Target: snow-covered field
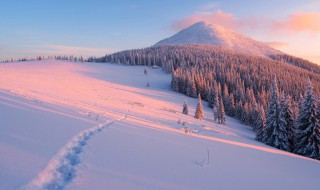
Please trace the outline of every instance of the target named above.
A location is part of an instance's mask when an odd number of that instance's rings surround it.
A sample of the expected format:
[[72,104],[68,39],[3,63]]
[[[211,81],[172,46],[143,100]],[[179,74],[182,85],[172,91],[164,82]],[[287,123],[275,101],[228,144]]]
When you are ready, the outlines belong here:
[[[170,86],[171,76],[163,73],[160,69],[148,69],[148,78],[143,74],[144,66],[125,66],[113,64],[83,63],[74,63],[58,61],[35,61],[18,63],[0,64],[0,189],[141,189],[249,189],[306,189],[315,190],[320,188],[320,162],[269,147],[254,140],[254,134],[249,127],[240,124],[231,118],[227,118],[227,124],[223,126],[212,121],[212,111],[205,106],[206,118],[201,121],[193,119],[193,115],[197,100],[171,91]],[[182,105],[186,97],[189,104],[189,116],[181,115]],[[192,134],[185,134],[181,126],[176,122],[180,119],[192,129]],[[152,87],[146,87],[147,79]]]

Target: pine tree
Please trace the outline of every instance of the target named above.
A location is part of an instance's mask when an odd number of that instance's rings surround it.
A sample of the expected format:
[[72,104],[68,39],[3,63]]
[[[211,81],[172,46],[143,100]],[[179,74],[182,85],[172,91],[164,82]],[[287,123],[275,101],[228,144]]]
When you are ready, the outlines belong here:
[[240,120],[242,117],[242,109],[243,105],[242,104],[242,100],[241,100],[236,103],[235,112],[235,117]]
[[196,87],[195,83],[193,79],[191,79],[190,86],[190,97],[196,98],[195,97],[197,96]]
[[188,106],[186,98],[183,105],[183,109],[182,113],[186,115],[188,115]]
[[289,150],[290,147],[288,137],[288,133],[285,127],[281,125],[280,124],[280,117],[279,94],[276,77],[275,78],[272,85],[271,98],[270,105],[269,103],[268,109],[266,123],[263,140],[263,142],[270,146],[272,146],[279,149],[285,150]]
[[[289,102],[288,102],[286,97],[285,97],[284,93],[281,93],[280,101],[279,106],[279,128],[282,129],[284,128],[286,131],[287,136],[289,145],[288,151],[291,151],[293,147],[293,139],[294,134],[291,133],[294,131],[294,122],[292,111],[290,106],[289,108]],[[289,131],[290,129],[290,133]]]
[[216,101],[214,108],[213,109],[214,121],[217,121],[219,117],[219,106],[220,108],[219,104],[220,102],[218,100],[218,96],[215,96],[215,103]]
[[251,109],[249,113],[248,123],[251,125],[253,125],[253,129],[255,130],[254,124],[256,121],[259,114],[259,109],[258,105],[255,100],[254,98],[252,101],[252,105],[248,107],[251,107]]
[[218,123],[221,124],[225,124],[225,110],[224,105],[222,100],[222,96],[219,100],[218,113]]
[[228,108],[229,112],[230,113],[226,113],[229,114],[231,116],[235,116],[235,106],[234,97],[232,93],[231,93],[229,97],[229,103],[230,101],[229,106],[231,107]]
[[281,95],[280,104],[280,114],[279,112],[280,121],[279,125],[285,127],[287,131],[290,151],[293,150],[293,149],[295,145],[294,138],[295,140],[295,129],[294,116],[291,103],[291,98],[290,96],[286,96],[283,94]]
[[254,138],[258,141],[262,142],[263,138],[263,133],[265,126],[266,119],[265,116],[265,112],[262,105],[261,107],[260,105],[259,113],[256,121],[254,126],[256,133],[256,138]]
[[297,122],[296,138],[296,142],[295,153],[306,156],[312,158],[320,160],[320,126],[319,115],[318,111],[316,107],[316,100],[313,94],[312,85],[310,79],[308,79],[306,87],[306,92],[302,103]]
[[202,120],[200,119],[203,119],[204,116],[203,113],[204,115],[203,110],[202,102],[200,94],[198,96],[198,103],[196,109],[194,118]]
[[296,137],[296,127],[295,118],[294,107],[292,103],[293,102],[291,96],[289,95],[287,95],[286,99],[287,115],[288,127],[287,131],[288,131],[289,142],[291,147],[291,151],[295,151],[294,150],[296,143],[295,141]]
[[177,76],[175,75],[178,75],[174,72],[173,74],[172,72],[172,78],[171,85],[173,90],[177,92],[179,92],[179,82]]
[[207,97],[208,106],[211,108],[215,108],[214,107],[216,103],[216,95],[213,87],[211,89],[210,87]]

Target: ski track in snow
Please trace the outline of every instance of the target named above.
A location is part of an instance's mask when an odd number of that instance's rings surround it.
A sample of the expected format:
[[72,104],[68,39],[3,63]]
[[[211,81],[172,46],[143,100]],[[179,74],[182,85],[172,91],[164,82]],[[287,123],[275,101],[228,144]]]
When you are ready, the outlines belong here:
[[80,161],[80,156],[88,140],[101,131],[117,121],[125,120],[129,111],[124,115],[124,117],[92,127],[88,129],[83,130],[73,137],[66,145],[62,147],[54,157],[50,160],[45,169],[38,174],[37,178],[34,179],[25,187],[22,189],[29,190],[38,190],[42,189],[51,190],[62,190],[70,182],[76,177],[76,168]]

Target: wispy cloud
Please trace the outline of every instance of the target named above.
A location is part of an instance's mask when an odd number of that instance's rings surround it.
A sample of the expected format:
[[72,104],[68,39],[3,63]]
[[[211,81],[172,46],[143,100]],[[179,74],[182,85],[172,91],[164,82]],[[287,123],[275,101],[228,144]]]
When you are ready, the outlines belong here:
[[57,45],[45,45],[42,50],[44,54],[45,53],[48,53],[62,55],[76,55],[95,56],[102,56],[108,53],[110,53],[116,51],[116,49],[99,48],[83,47],[75,46]]
[[272,23],[272,30],[275,30],[281,32],[294,32],[292,33],[301,32],[307,32],[316,33],[320,32],[320,13],[316,12],[299,12],[288,16],[283,20],[274,20]]
[[118,51],[117,49],[99,48],[87,47],[73,46],[54,44],[48,45],[44,44],[44,45],[40,44],[38,45],[25,45],[21,46],[18,48],[0,48],[1,53],[0,56],[0,60],[4,60],[12,58],[20,58],[24,57],[33,58],[40,55],[42,56],[65,55],[70,55],[79,56],[81,55],[85,57],[93,56],[97,56],[97,57],[101,56]]
[[283,19],[273,19],[262,17],[257,17],[253,16],[244,18],[238,18],[233,14],[224,12],[220,10],[217,10],[212,12],[201,12],[197,11],[192,15],[181,20],[173,22],[172,26],[174,30],[179,30],[200,21],[204,21],[212,24],[216,24],[239,31],[251,31],[262,30],[268,33],[272,32],[273,34],[294,33],[306,32],[311,34],[320,33],[320,12],[299,12],[289,15]]
[[216,24],[230,28],[235,28],[235,24],[238,24],[239,22],[234,16],[233,14],[222,12],[224,11],[219,10],[217,11],[208,13],[200,12],[196,12],[196,13],[189,17],[187,17],[181,20],[175,21],[172,25],[173,29],[175,30],[179,30],[183,28],[187,27],[197,22],[203,21],[209,23]]

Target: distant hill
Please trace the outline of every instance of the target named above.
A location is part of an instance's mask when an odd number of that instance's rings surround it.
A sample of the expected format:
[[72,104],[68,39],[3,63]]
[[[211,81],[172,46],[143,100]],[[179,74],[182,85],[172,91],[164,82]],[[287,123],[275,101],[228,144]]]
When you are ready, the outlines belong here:
[[284,54],[280,51],[270,47],[264,43],[256,41],[248,37],[231,30],[218,25],[212,24],[207,24],[204,22],[198,22],[182,30],[176,34],[170,37],[160,41],[154,45],[156,46],[161,45],[186,44],[203,44],[221,46],[226,48],[253,55],[262,56],[266,56],[278,54]]
[[198,22],[184,29],[172,36],[158,42],[153,46],[167,45],[202,44],[220,46],[224,48],[233,50],[239,52],[256,56],[260,56],[270,58],[274,60],[283,62],[320,74],[320,66],[307,60],[286,54],[280,51],[270,47],[266,44],[252,39],[248,37],[236,32],[218,25],[212,24],[208,24],[204,22]]

